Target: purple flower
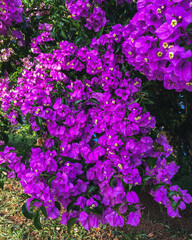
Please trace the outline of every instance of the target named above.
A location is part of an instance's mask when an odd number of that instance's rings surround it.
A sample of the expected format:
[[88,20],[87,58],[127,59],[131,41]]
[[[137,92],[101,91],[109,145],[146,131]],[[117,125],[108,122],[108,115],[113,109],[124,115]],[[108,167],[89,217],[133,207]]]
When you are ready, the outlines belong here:
[[126,198],[128,202],[129,205],[139,203],[139,199],[137,194],[133,191],[129,192],[128,192],[126,196]]
[[128,224],[132,226],[137,226],[139,224],[140,220],[141,214],[140,210],[138,210],[134,212],[130,212],[128,218],[128,222],[125,222]]

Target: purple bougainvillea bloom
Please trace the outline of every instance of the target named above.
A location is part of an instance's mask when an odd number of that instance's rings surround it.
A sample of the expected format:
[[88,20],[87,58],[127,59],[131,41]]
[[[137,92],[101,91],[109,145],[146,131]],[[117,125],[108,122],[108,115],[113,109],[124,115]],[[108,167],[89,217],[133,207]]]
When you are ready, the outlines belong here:
[[128,222],[125,223],[132,225],[130,226],[137,226],[139,224],[140,220],[141,214],[140,210],[138,210],[134,212],[130,212],[128,218]]
[[137,194],[133,191],[129,192],[128,192],[126,196],[126,198],[128,202],[129,205],[139,203],[139,199]]

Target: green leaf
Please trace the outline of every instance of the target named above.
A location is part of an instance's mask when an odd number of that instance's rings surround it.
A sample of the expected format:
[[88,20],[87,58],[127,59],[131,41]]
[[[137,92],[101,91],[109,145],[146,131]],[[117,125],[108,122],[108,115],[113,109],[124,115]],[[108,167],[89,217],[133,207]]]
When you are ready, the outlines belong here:
[[117,44],[117,49],[116,47],[115,53],[118,53],[122,45],[121,44]]
[[98,100],[94,98],[91,98],[88,100],[94,103],[99,104]]
[[120,207],[122,204],[122,203],[118,204],[115,204],[114,208],[116,212],[117,211],[118,211]]
[[22,212],[24,216],[28,219],[32,219],[33,217],[33,212],[27,209],[27,205],[25,202],[24,205],[22,207]]
[[62,157],[63,159],[70,162],[75,163],[78,161],[74,159],[69,157]]
[[93,208],[89,207],[85,207],[83,211],[88,213],[92,213],[98,215],[102,215],[103,209],[104,208],[100,205],[98,206]]
[[51,33],[50,33],[52,38],[55,39],[56,34],[54,33],[56,32],[51,31]]
[[81,42],[84,41],[84,38],[82,37],[78,37],[77,40],[76,38],[74,42],[76,46],[77,45],[79,45],[77,44]]
[[102,33],[103,35],[104,27],[103,27],[97,32],[96,36],[97,38],[101,37]]
[[26,116],[25,117],[25,118],[27,122],[27,124],[31,116],[32,115],[28,112]]
[[40,202],[40,200],[36,198],[34,199],[30,202],[30,210],[33,210],[33,208],[37,207],[35,206],[34,205],[35,202]]
[[56,201],[55,203],[55,207],[58,208],[59,212],[61,210],[61,206],[59,202]]
[[0,171],[8,172],[8,170],[4,167],[0,167]]
[[129,190],[130,192],[133,186],[132,184],[129,184]]
[[45,217],[48,218],[48,215],[45,207],[42,205],[40,208],[40,209]]
[[74,106],[76,110],[78,108],[78,104],[84,100],[78,100],[74,102]]
[[187,31],[190,31],[188,32],[192,31],[192,23],[190,23],[187,27]]
[[74,201],[70,203],[69,203],[67,207],[67,212],[69,212],[71,210],[79,210],[79,206],[78,206],[73,203],[76,201]]
[[90,188],[88,190],[88,194],[90,194],[94,192],[98,189],[98,186],[92,185],[94,186],[90,186]]
[[163,184],[158,184],[153,186],[153,191],[155,191],[161,187],[165,185]]
[[149,158],[148,159],[147,163],[151,171],[153,169],[156,164],[157,160],[156,158],[151,157]]
[[142,98],[142,103],[149,105],[149,104],[153,104],[155,103],[147,98]]
[[166,195],[169,197],[174,196],[172,195],[177,195],[179,193],[175,191],[171,191]]
[[3,138],[3,140],[7,146],[9,139],[9,138],[7,134],[3,132],[0,133],[1,134]]
[[174,211],[176,210],[180,203],[180,201],[176,202],[172,199],[171,201],[171,205]]
[[51,184],[52,180],[56,179],[56,175],[54,175],[52,176],[47,179],[47,185],[50,186],[51,186]]
[[64,30],[62,30],[61,29],[60,34],[63,39],[67,39],[67,36]]
[[133,212],[137,211],[136,210],[134,206],[135,205],[128,205],[128,211]]
[[19,114],[16,120],[21,124],[23,124],[22,116]]
[[3,179],[0,179],[0,187],[3,191],[4,186],[4,182]]
[[39,117],[35,116],[35,120],[38,127],[39,126],[41,129],[41,121]]
[[114,188],[112,187],[116,185],[116,177],[111,177],[111,178],[109,183],[110,187]]
[[144,184],[148,182],[152,177],[150,176],[144,176],[142,179]]
[[41,230],[42,229],[40,220],[40,216],[39,211],[36,211],[33,216],[33,223],[36,228],[36,229]]
[[68,232],[69,234],[73,225],[74,225],[78,218],[72,217],[74,218],[70,218],[67,222],[67,226]]

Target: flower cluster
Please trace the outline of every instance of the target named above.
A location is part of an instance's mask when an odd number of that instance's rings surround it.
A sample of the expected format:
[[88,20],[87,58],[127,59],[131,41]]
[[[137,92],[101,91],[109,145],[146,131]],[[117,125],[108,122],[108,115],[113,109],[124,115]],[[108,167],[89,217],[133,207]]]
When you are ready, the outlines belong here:
[[179,209],[183,210],[184,209],[186,208],[186,203],[191,203],[192,198],[191,197],[187,192],[186,190],[182,190],[179,186],[175,185],[173,187],[172,185],[169,189],[171,192],[171,197],[170,199],[167,197],[168,191],[164,186],[160,186],[157,190],[153,191],[152,189],[151,194],[153,197],[154,195],[154,200],[161,204],[162,204],[167,208],[167,212],[169,216],[174,217],[181,217],[179,214]]
[[123,51],[127,59],[128,63],[134,66],[135,70],[138,70],[144,74],[150,80],[156,80],[164,81],[164,87],[167,89],[175,89],[178,91],[185,89],[192,92],[192,63],[188,60],[192,55],[190,50],[186,51],[185,46],[189,45],[191,41],[190,42],[189,34],[186,30],[187,26],[192,22],[192,5],[187,1],[149,1],[139,0],[137,2],[138,12],[124,29],[123,36],[125,40],[122,45]]
[[101,29],[100,28],[104,27],[107,22],[105,15],[105,11],[96,5],[98,4],[102,4],[103,0],[98,0],[93,2],[95,3],[92,4],[88,1],[90,0],[68,0],[67,3],[67,7],[71,14],[72,19],[81,20],[81,18],[84,18],[85,22],[86,22],[84,26],[90,30],[92,30],[92,29],[96,32],[97,32]]
[[51,36],[52,24],[43,23],[45,24],[43,24],[39,23],[39,28],[37,29],[41,31],[41,34],[37,37],[31,40],[32,41],[31,46],[31,51],[36,54],[41,53],[40,45],[44,45],[45,42],[54,41],[54,40]]
[[1,49],[0,54],[0,62],[3,62],[8,61],[8,60],[14,52],[15,51],[11,48],[7,48],[9,49]]
[[22,20],[23,9],[21,6],[21,1],[19,0],[3,0],[2,2],[1,0],[0,6],[1,10],[0,15],[0,35],[7,35],[8,33],[7,27],[8,27],[15,23],[19,23],[23,21]]

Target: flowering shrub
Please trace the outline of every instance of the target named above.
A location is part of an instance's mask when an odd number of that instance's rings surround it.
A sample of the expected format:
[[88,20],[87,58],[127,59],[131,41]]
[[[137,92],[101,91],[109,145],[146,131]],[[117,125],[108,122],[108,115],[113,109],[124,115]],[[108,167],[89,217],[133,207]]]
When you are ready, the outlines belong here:
[[[187,46],[190,42],[189,33],[183,33],[190,22],[190,16],[191,10],[188,1],[181,1],[164,3],[158,12],[159,0],[152,5],[150,1],[137,1],[138,12],[129,24],[124,26],[118,23],[105,30],[105,25],[110,23],[105,19],[105,1],[74,1],[67,0],[66,5],[72,18],[83,23],[81,30],[87,28],[96,32],[103,28],[99,35],[90,39],[90,44],[75,43],[65,40],[59,41],[54,32],[55,19],[52,23],[45,22],[39,23],[38,28],[40,34],[31,40],[31,55],[23,59],[22,70],[14,84],[10,84],[11,80],[9,76],[2,78],[0,85],[0,93],[1,107],[10,123],[16,125],[20,121],[31,125],[32,130],[43,139],[42,143],[31,148],[27,157],[18,156],[15,148],[7,146],[0,153],[0,163],[5,171],[7,168],[9,177],[17,177],[29,198],[23,208],[24,215],[29,218],[33,218],[35,225],[39,227],[37,219],[41,210],[45,216],[54,219],[59,217],[60,204],[67,211],[62,214],[61,223],[69,226],[78,221],[87,229],[103,224],[108,223],[112,226],[124,226],[125,223],[136,227],[140,220],[142,207],[137,193],[141,186],[148,185],[150,193],[158,203],[164,205],[170,217],[180,217],[179,210],[186,209],[186,203],[192,203],[192,198],[187,192],[171,182],[180,167],[168,160],[173,150],[164,136],[154,134],[156,122],[143,104],[141,87],[144,80],[133,69],[131,65],[136,69],[143,72],[150,80],[166,80],[168,75],[176,81],[173,88],[179,91],[185,88],[190,91],[191,72],[184,77],[185,68],[189,70],[191,63],[188,59],[191,55],[190,49],[186,52],[180,45],[182,38]],[[173,38],[172,32],[166,38],[162,38],[161,26],[168,26],[169,22],[176,32]],[[183,8],[183,17],[177,19],[177,10]],[[174,8],[175,12],[174,19],[174,27],[169,12]],[[133,1],[118,1],[118,4],[127,4]],[[73,21],[68,15],[66,22]],[[158,14],[165,14],[165,18]],[[174,47],[168,48],[175,43]]]

